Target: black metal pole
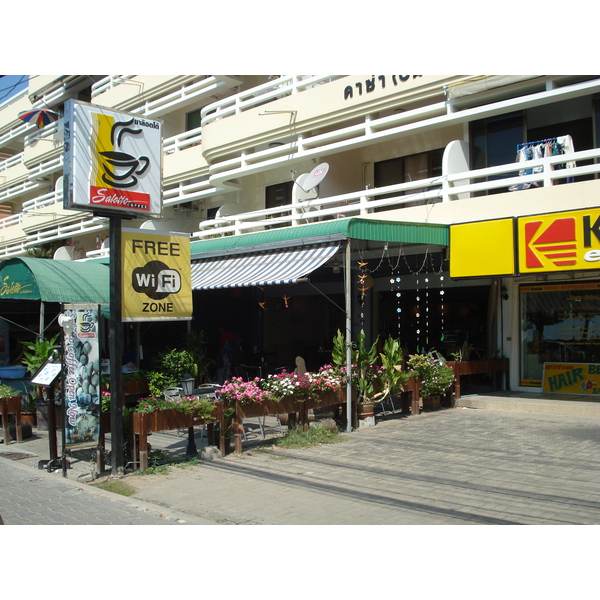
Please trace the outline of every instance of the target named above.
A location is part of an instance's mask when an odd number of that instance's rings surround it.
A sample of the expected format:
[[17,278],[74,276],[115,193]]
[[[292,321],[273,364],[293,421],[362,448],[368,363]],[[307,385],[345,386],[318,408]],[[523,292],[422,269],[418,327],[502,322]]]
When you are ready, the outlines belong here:
[[121,248],[121,218],[117,216],[111,216],[109,233],[110,245],[110,310],[109,333],[110,375],[110,388],[111,400],[110,404],[111,424],[111,467],[113,476],[124,474],[123,425],[122,378],[123,335],[122,320],[122,271]]
[[186,451],[186,456],[196,456],[197,452],[197,447],[195,441],[195,434],[194,427],[192,426],[188,428],[188,443]]

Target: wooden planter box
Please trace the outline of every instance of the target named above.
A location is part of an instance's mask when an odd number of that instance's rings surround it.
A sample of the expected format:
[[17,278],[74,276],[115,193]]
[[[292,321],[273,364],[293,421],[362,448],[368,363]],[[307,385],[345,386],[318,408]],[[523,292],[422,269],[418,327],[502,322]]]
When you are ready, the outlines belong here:
[[11,443],[11,436],[9,430],[10,426],[9,421],[9,414],[15,414],[15,434],[16,442],[19,443],[23,441],[21,410],[21,396],[13,396],[15,397],[0,398],[0,414],[2,417],[3,436],[5,447]]
[[507,386],[509,367],[509,361],[506,357],[501,359],[458,361],[448,361],[447,363],[452,369],[456,379],[455,384],[455,397],[460,399],[461,393],[460,379],[463,375],[486,374],[494,374],[501,373],[503,377],[503,381],[502,386],[504,390]]
[[432,395],[434,396],[424,398],[422,399],[423,405],[423,410],[436,410],[441,408],[441,395]]
[[[136,462],[139,452],[139,462],[141,471],[148,469],[148,461],[147,438],[149,434],[153,432],[187,428],[204,424],[204,419],[194,419],[194,417],[175,410],[166,410],[149,413],[132,412],[132,433],[134,437],[137,436],[138,442],[133,444],[132,452],[133,456],[133,461]],[[221,402],[215,402],[213,414],[217,420],[223,421],[223,408]],[[208,422],[210,428],[213,422]],[[224,447],[221,452],[224,454]]]

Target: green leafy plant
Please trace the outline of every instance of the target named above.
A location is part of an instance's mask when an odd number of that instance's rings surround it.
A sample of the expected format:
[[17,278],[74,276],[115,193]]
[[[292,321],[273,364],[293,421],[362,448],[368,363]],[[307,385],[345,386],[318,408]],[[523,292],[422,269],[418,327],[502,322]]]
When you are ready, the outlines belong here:
[[194,417],[196,419],[201,419],[207,422],[214,420],[213,414],[214,404],[204,398],[196,396],[186,396],[166,398],[163,396],[154,397],[150,396],[139,400],[134,410],[136,412],[143,412],[145,413],[166,410],[175,410]]
[[410,373],[403,369],[403,354],[399,340],[390,337],[385,340],[383,347],[383,351],[380,355],[381,363],[384,369],[382,378],[385,386],[382,400],[388,396],[403,390],[404,386],[410,377]]
[[341,367],[346,365],[346,350],[347,346],[345,337],[339,329],[333,339],[332,358],[333,363]]
[[50,339],[43,338],[39,338],[31,342],[23,342],[23,345],[31,352],[23,351],[23,357],[22,361],[27,367],[28,372],[32,375],[50,358],[56,354],[55,346],[60,335],[60,332]]
[[193,355],[189,350],[183,349],[170,349],[159,354],[155,369],[146,372],[150,394],[157,397],[162,395],[164,389],[174,386],[180,386],[183,377],[187,374],[194,376],[198,373],[198,367]]
[[416,373],[420,378],[420,382],[421,396],[425,398],[444,393],[449,390],[455,379],[453,372],[441,355],[434,351],[424,354],[419,354],[411,355],[407,362],[408,367]]
[[378,358],[377,348],[379,337],[377,337],[373,344],[368,348],[365,344],[365,335],[362,330],[358,335],[356,347],[353,353],[353,362],[356,366],[356,375],[353,371],[353,376],[356,380],[359,394],[358,401],[362,403],[368,403],[381,397],[383,392],[375,392],[376,383],[382,373],[376,366],[377,356]]
[[6,384],[0,384],[0,398],[11,398],[20,395],[20,392],[19,392],[10,386]]
[[209,368],[216,363],[214,360],[210,359],[207,351],[208,345],[207,337],[204,331],[197,332],[191,331],[185,335],[183,347],[189,352],[196,367],[196,373],[189,373],[200,377],[200,382],[205,382],[209,380]]
[[[375,390],[381,382],[384,369],[377,365],[378,356],[377,348],[379,336],[369,348],[365,343],[365,334],[361,331],[358,336],[357,343],[353,344],[352,355],[352,382],[358,387],[358,403],[368,403],[380,399],[384,392]],[[333,341],[332,361],[340,367],[346,364],[346,340],[339,329]]]

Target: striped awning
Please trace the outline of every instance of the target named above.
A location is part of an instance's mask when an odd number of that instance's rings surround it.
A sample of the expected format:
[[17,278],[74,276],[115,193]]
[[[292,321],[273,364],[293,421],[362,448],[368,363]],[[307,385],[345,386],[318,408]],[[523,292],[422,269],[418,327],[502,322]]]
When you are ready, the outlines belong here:
[[294,283],[327,262],[338,250],[340,244],[327,244],[296,247],[258,253],[253,253],[200,260],[191,263],[191,277],[192,289],[212,289],[238,287],[259,286]]

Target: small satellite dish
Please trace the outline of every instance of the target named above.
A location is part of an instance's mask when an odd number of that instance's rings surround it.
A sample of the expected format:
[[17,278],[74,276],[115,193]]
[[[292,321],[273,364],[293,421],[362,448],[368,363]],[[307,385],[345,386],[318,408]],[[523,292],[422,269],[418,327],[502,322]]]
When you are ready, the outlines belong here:
[[301,186],[298,182],[303,191],[307,192],[314,188],[321,183],[327,174],[329,169],[328,163],[321,163],[314,168],[306,177]]
[[63,176],[59,176],[61,177],[58,177],[55,183],[55,192],[62,192],[63,190]]
[[223,217],[232,216],[238,214],[242,212],[242,208],[238,205],[233,203],[228,203],[219,207],[215,216],[216,219],[225,218]]
[[53,257],[54,260],[66,260],[71,261],[75,260],[75,252],[72,246],[64,246],[59,248],[54,252]]

